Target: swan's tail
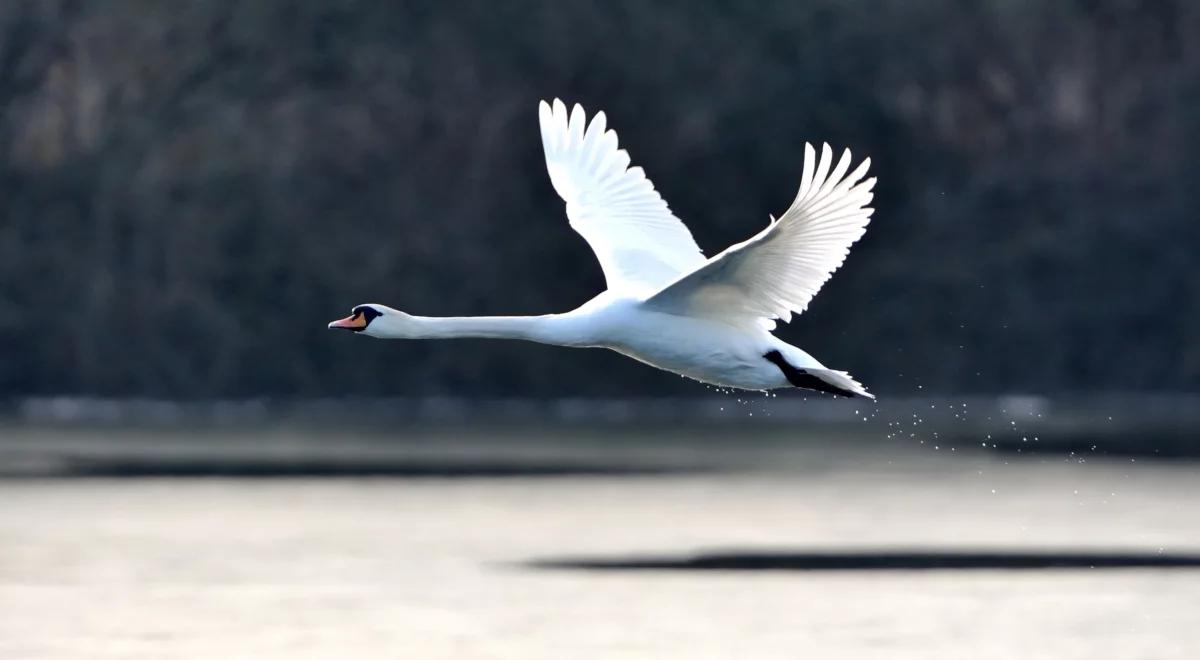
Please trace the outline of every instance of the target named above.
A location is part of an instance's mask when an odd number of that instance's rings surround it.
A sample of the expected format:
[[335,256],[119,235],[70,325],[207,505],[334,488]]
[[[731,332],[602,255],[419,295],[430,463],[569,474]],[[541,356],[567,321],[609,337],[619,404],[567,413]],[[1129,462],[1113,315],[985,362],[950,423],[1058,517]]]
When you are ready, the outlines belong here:
[[778,367],[788,382],[796,387],[850,397],[857,396],[874,400],[875,396],[871,394],[860,384],[851,377],[847,372],[827,369],[806,353],[795,347],[787,347],[797,362],[813,366],[796,367],[784,357],[778,349],[768,351],[763,357]]
[[863,386],[852,378],[847,372],[827,369],[805,368],[804,372],[820,382],[800,386],[850,397],[857,396],[873,400],[875,396],[867,391]]

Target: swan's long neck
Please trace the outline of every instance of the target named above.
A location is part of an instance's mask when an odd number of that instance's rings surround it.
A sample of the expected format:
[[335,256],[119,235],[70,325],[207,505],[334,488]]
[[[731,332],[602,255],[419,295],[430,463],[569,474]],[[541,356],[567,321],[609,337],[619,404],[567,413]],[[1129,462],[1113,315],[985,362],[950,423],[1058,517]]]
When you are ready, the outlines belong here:
[[430,317],[411,316],[403,337],[419,339],[474,338],[495,338],[518,339],[557,345],[578,345],[586,343],[586,338],[580,334],[578,324],[560,315],[539,316]]

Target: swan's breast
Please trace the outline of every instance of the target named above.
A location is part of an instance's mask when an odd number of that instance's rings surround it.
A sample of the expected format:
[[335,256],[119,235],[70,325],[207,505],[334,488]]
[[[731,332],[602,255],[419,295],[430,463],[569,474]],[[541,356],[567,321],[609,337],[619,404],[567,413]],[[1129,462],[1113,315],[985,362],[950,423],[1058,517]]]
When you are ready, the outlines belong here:
[[712,384],[752,389],[763,389],[782,386],[785,382],[778,369],[762,357],[768,348],[769,335],[699,318],[653,312],[638,311],[610,320],[616,322],[607,326],[603,346],[650,365]]

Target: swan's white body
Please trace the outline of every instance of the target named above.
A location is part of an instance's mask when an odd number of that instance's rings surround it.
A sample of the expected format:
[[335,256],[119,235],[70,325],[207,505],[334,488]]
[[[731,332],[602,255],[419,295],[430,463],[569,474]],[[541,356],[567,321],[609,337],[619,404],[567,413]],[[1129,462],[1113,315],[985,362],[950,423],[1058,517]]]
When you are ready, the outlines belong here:
[[872,179],[863,180],[869,159],[847,175],[851,161],[847,150],[834,166],[830,146],[824,145],[819,162],[814,149],[807,144],[800,191],[791,207],[755,236],[707,260],[682,222],[675,218],[639,167],[632,168],[613,131],[605,131],[605,115],[599,112],[589,123],[578,104],[569,115],[563,102],[540,105],[542,135],[551,182],[566,204],[569,222],[591,245],[605,274],[609,289],[574,311],[535,317],[419,317],[376,304],[358,306],[352,316],[329,325],[383,338],[443,338],[476,337],[513,338],[565,346],[607,348],[659,368],[719,386],[756,390],[795,386],[841,394],[874,397],[844,372],[827,369],[810,355],[770,334],[776,321],[803,311],[817,291],[844,259],[851,244],[861,237],[869,220]]

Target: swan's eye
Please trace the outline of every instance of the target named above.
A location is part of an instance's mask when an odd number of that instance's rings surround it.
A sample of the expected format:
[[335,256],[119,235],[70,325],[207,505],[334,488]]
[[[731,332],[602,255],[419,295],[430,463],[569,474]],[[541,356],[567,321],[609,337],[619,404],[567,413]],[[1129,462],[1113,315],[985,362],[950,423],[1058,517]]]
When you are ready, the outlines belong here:
[[379,311],[372,307],[365,306],[354,308],[353,313],[355,317],[363,316],[368,322],[382,315]]

